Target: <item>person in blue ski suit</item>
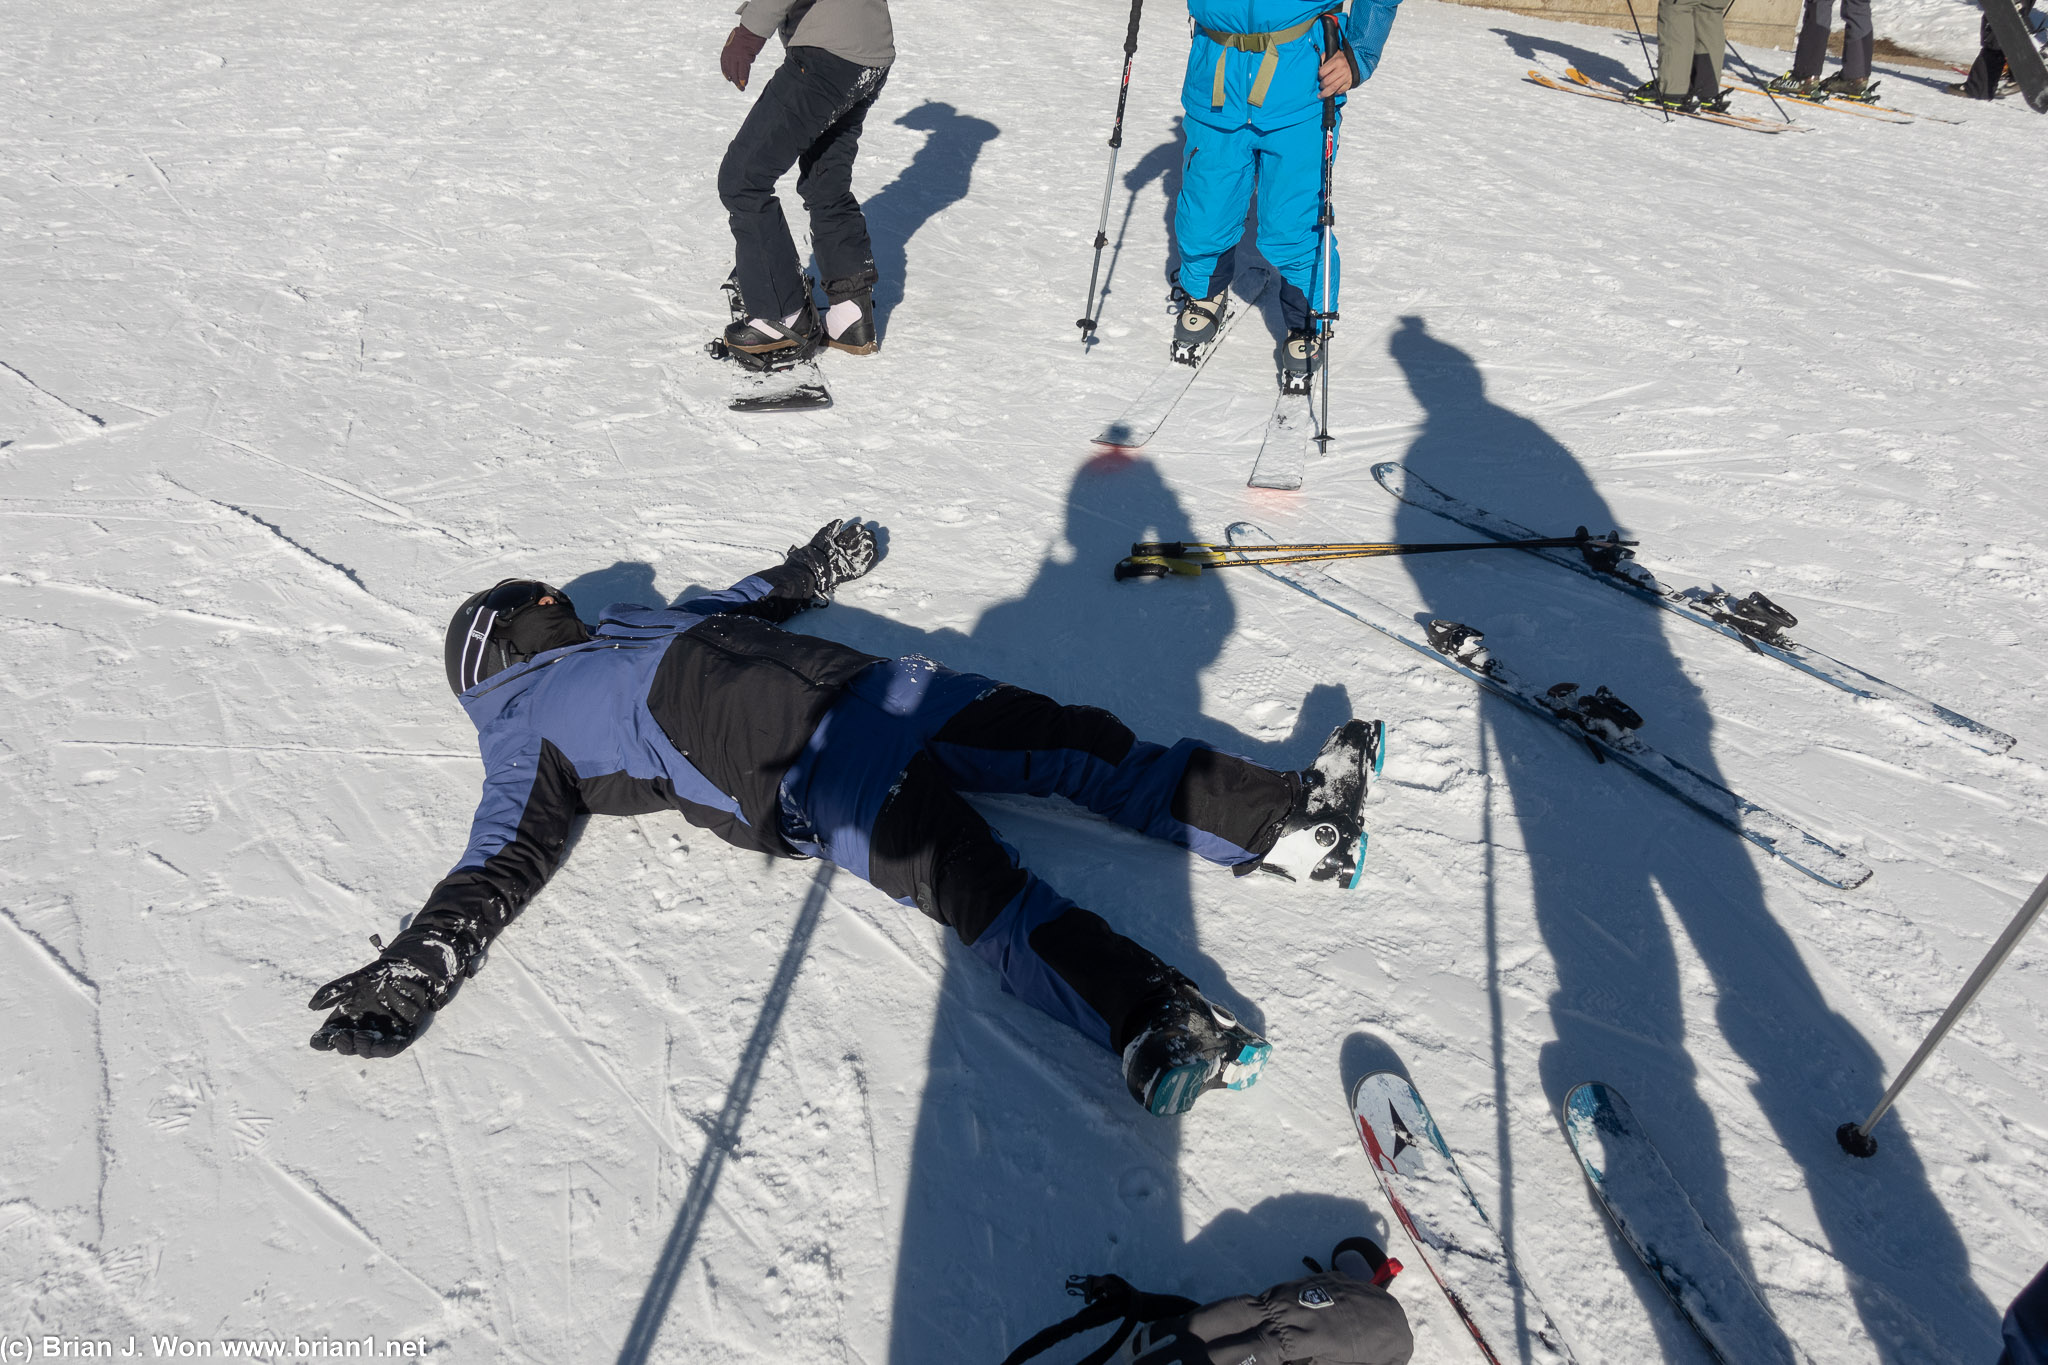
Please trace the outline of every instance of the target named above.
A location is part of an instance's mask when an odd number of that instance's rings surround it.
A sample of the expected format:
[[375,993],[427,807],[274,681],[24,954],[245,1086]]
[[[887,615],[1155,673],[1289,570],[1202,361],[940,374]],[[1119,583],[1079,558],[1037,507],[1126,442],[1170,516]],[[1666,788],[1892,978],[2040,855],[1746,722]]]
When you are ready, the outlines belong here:
[[[1400,0],[1353,0],[1347,13],[1328,0],[1188,0],[1194,29],[1182,94],[1186,139],[1184,171],[1173,224],[1180,257],[1178,284],[1187,297],[1175,338],[1177,348],[1200,345],[1212,337],[1257,185],[1259,250],[1281,275],[1280,300],[1288,337],[1281,347],[1280,368],[1305,374],[1317,365],[1310,306],[1320,303],[1318,228],[1323,156],[1322,103],[1335,97],[1340,129],[1345,92],[1370,78],[1378,64]],[[1339,277],[1334,242],[1331,251],[1330,305],[1335,310]]]
[[476,727],[486,780],[467,849],[409,925],[370,964],[321,988],[310,1005],[333,1012],[311,1040],[313,1048],[369,1057],[396,1055],[479,966],[488,946],[556,870],[577,816],[674,810],[732,844],[771,855],[825,858],[948,926],[1000,975],[1005,989],[1119,1054],[1132,1095],[1154,1113],[1181,1113],[1206,1089],[1252,1083],[1268,1046],[1154,955],[1030,874],[960,792],[1059,794],[1120,824],[1246,871],[1312,850],[1288,875],[1323,876],[1333,840],[1315,838],[1329,753],[1305,774],[1275,772],[1188,739],[1167,747],[1140,740],[1108,711],[1071,705],[916,656],[887,660],[779,625],[869,569],[878,554],[872,528],[834,520],[781,564],[668,609],[617,603],[589,630],[559,588],[513,579],[469,597],[452,620],[446,646],[449,682]]

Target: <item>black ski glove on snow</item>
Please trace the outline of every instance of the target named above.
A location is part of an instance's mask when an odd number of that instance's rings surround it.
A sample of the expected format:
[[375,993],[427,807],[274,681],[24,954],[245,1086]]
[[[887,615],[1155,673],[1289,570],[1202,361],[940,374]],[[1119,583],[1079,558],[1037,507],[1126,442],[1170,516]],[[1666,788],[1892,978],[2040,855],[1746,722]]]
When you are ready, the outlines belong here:
[[312,1048],[368,1058],[395,1056],[412,1043],[422,1019],[451,998],[461,978],[450,979],[403,957],[388,954],[318,989],[308,1004],[314,1010],[332,1008],[332,1012],[309,1041]]
[[785,562],[810,574],[812,590],[818,606],[829,602],[838,585],[865,575],[878,559],[878,547],[873,529],[859,520],[834,519],[819,530],[806,545],[791,547]]

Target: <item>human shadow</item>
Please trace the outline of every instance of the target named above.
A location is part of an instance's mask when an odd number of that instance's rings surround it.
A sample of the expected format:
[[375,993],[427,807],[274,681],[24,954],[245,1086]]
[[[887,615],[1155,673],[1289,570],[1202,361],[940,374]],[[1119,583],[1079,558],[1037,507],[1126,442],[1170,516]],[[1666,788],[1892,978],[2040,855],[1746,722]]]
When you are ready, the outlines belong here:
[[[1991,1359],[1998,1341],[1998,1313],[1971,1281],[1968,1255],[1907,1134],[1896,1129],[1874,1161],[1848,1161],[1833,1143],[1834,1126],[1883,1088],[1884,1065],[1867,1041],[1829,1005],[1787,933],[1770,913],[1748,844],[1676,803],[1664,802],[1615,767],[1593,768],[1583,747],[1502,702],[1482,696],[1482,755],[1507,784],[1532,886],[1535,917],[1557,977],[1549,1018],[1556,1037],[1542,1048],[1539,1072],[1553,1110],[1574,1083],[1599,1078],[1626,1092],[1701,1213],[1734,1255],[1746,1261],[1718,1127],[1687,1049],[1686,996],[1673,921],[1707,973],[1720,1037],[1752,1075],[1751,1094],[1801,1178],[1870,1340],[1884,1361]],[[1609,683],[1648,718],[1641,737],[1719,781],[1712,743],[1714,718],[1663,637],[1660,613],[1519,556],[1431,556],[1403,559],[1431,615],[1486,630],[1493,652],[1533,682]],[[1389,346],[1426,418],[1406,457],[1407,467],[1441,488],[1535,528],[1612,527],[1619,522],[1577,460],[1539,425],[1491,402],[1472,357],[1405,316]],[[1404,503],[1397,514],[1397,540],[1438,540],[1457,528]],[[1676,1319],[1657,1305],[1650,1313],[1660,1332],[1677,1337]],[[1640,1275],[1631,1280],[1647,1301],[1655,1292]]]
[[655,586],[655,571],[652,565],[643,561],[616,561],[609,567],[584,573],[560,585],[575,605],[579,619],[594,626],[605,608],[616,603],[632,603],[638,605],[660,607],[668,602]]
[[[1186,1242],[1179,1254],[1126,1276],[1142,1292],[1179,1295],[1201,1303],[1267,1289],[1309,1274],[1305,1256],[1328,1268],[1336,1245],[1346,1239],[1364,1235],[1385,1249],[1390,1234],[1387,1223],[1363,1201],[1328,1195],[1292,1193],[1266,1199],[1249,1209],[1226,1209]],[[1111,1335],[1107,1328],[1080,1336],[1056,1349],[1048,1359],[1070,1358],[1097,1347]],[[1041,1269],[1038,1273],[1057,1285],[1061,1277]],[[1407,1288],[1406,1280],[1396,1290],[1397,1295]]]
[[908,274],[908,243],[927,222],[969,193],[974,166],[984,146],[1000,134],[1000,128],[986,120],[961,113],[945,102],[927,101],[898,116],[896,124],[931,134],[896,178],[862,203],[878,275],[872,299],[878,335],[884,333],[890,313],[902,300]]
[[[1174,218],[1184,164],[1184,118],[1176,115],[1171,135],[1134,162],[1122,177],[1126,193],[1120,224],[1113,236],[1098,295],[1087,302],[1093,316],[1101,318],[1105,313],[1140,193],[1155,181],[1160,181],[1165,203],[1165,278],[1170,289],[1176,281],[1179,263]],[[1089,348],[1098,343],[1100,335],[1090,332],[1083,344]]]
[[[1171,136],[1141,157],[1122,178],[1127,192],[1122,224],[1116,235],[1098,299],[1093,301],[1098,318],[1105,310],[1102,304],[1112,293],[1112,284],[1139,194],[1157,180],[1163,197],[1164,275],[1170,299],[1177,288],[1181,263],[1175,222],[1186,163],[1185,119],[1176,115]],[[1240,297],[1258,281],[1260,271],[1271,280],[1279,277],[1257,248],[1258,201],[1256,178],[1242,238],[1218,260],[1210,285],[1241,283],[1233,292]],[[1269,330],[1277,341],[1287,334],[1275,290],[1269,290],[1262,304]]]
[[[996,976],[947,935],[905,1195],[888,1360],[897,1365],[995,1359],[1043,1325],[1065,1315],[1058,1284],[1067,1271],[1112,1271],[1143,1282],[1184,1254],[1176,1121],[1147,1117],[1127,1096],[1116,1060],[1077,1034],[1002,996]],[[1236,626],[1231,597],[1216,577],[1117,584],[1110,570],[1135,538],[1192,539],[1195,533],[1173,492],[1150,463],[1109,455],[1084,465],[1069,490],[1064,544],[1048,554],[1022,595],[989,608],[968,632],[930,632],[844,606],[819,614],[818,632],[877,654],[920,653],[1072,702],[1105,706],[1147,739],[1191,736],[1274,767],[1298,768],[1352,708],[1342,687],[1317,687],[1305,698],[1292,735],[1281,743],[1255,741],[1203,711],[1200,677]],[[1212,951],[1228,952],[1235,926],[1194,924],[1192,878],[1229,874],[1062,804],[978,797],[977,802],[1044,879],[1183,970],[1257,1029],[1265,1026],[1256,1002],[1239,996]]]
[[1505,39],[1513,52],[1522,60],[1535,62],[1541,53],[1561,58],[1598,84],[1614,87],[1633,87],[1642,81],[1624,63],[1613,57],[1549,38],[1497,28],[1490,30]]
[[706,1215],[713,1206],[725,1161],[740,1149],[740,1135],[757,1084],[826,903],[827,891],[836,870],[830,863],[820,863],[774,975],[765,992],[751,1032],[740,1053],[721,1110],[707,1129],[705,1146],[616,1361],[618,1365],[643,1365],[651,1356],[679,1282],[694,1249]]

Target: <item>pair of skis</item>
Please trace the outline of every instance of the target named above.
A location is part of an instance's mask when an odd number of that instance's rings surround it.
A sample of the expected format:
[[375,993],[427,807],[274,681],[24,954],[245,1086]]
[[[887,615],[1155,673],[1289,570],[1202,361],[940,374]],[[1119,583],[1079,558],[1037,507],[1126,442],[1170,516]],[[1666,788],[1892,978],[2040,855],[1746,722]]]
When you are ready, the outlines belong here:
[[[1528,71],[1527,80],[1547,88],[1654,111],[1659,107],[1640,102],[1619,91],[1596,84],[1573,68],[1569,73],[1569,81],[1561,82],[1537,70]],[[1772,134],[1807,130],[1804,125],[1766,120],[1747,116],[1701,109],[1685,111],[1671,109],[1661,111],[1672,115]]]
[[[1788,633],[1798,620],[1758,592],[1738,600],[1720,589],[1674,589],[1662,583],[1626,549],[1603,553],[1595,540],[1588,549],[1537,547],[1529,551],[1562,567],[1649,602],[1692,623],[1714,631],[1852,695],[1889,704],[1916,721],[1930,725],[1988,754],[2003,754],[2015,745],[2016,738],[1792,639]],[[1526,527],[1447,493],[1396,461],[1373,465],[1373,477],[1391,496],[1497,541],[1524,541],[1536,535]]]
[[[1171,360],[1094,439],[1098,447],[1127,452],[1144,447],[1163,425],[1242,317],[1255,309],[1271,284],[1271,276],[1263,272],[1241,300],[1229,294],[1214,336],[1192,362]],[[1308,452],[1318,433],[1308,392],[1290,393],[1283,390],[1277,397],[1263,435],[1258,456],[1248,486],[1284,490],[1298,490],[1304,482]]]
[[[1574,1365],[1571,1349],[1528,1285],[1457,1165],[1455,1157],[1414,1085],[1396,1072],[1380,1071],[1364,1076],[1351,1090],[1352,1115],[1381,1189],[1420,1257],[1469,1331],[1483,1358],[1495,1365],[1527,1359],[1547,1365]],[[1622,1238],[1721,1365],[1810,1365],[1809,1358],[1788,1339],[1748,1275],[1707,1225],[1619,1092],[1597,1081],[1576,1086],[1563,1102],[1563,1128],[1591,1188]]]
[[[1485,649],[1480,633],[1457,622],[1431,622],[1426,642],[1413,638],[1413,623],[1400,613],[1312,565],[1258,563],[1259,571],[1341,612],[1382,635],[1465,676],[1491,694],[1583,741],[1596,758],[1623,767],[1797,870],[1837,889],[1852,889],[1870,878],[1871,869],[1777,814],[1734,793],[1714,779],[1642,742],[1635,734],[1643,719],[1604,687],[1583,695],[1576,684],[1562,683],[1546,689],[1527,684]],[[1229,544],[1251,549],[1272,539],[1252,523],[1238,522],[1228,529]]]

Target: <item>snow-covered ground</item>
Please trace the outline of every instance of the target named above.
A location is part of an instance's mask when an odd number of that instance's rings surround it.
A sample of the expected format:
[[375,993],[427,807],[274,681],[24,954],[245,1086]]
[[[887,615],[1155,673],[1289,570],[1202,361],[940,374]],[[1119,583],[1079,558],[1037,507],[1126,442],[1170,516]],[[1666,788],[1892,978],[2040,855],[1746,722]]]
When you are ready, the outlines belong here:
[[[1955,121],[1898,127],[1813,111],[1809,133],[1769,138],[1540,90],[1524,70],[1639,71],[1634,36],[1407,0],[1379,75],[1350,108],[1337,187],[1348,265],[1329,454],[1299,497],[1244,490],[1271,385],[1267,340],[1241,329],[1143,460],[1095,459],[1087,440],[1160,363],[1182,23],[1148,10],[1114,207],[1103,343],[1084,355],[1077,332],[1126,13],[1113,3],[897,1],[901,60],[870,123],[860,170],[885,279],[882,353],[828,359],[837,407],[780,419],[729,415],[708,357],[730,250],[713,176],[747,100],[715,79],[727,7],[562,0],[340,5],[55,0],[10,6],[0,65],[0,612],[7,662],[0,716],[0,1352],[65,1339],[426,1339],[436,1360],[990,1361],[1071,1308],[1062,1278],[1101,1270],[1202,1299],[1271,1284],[1361,1229],[1404,1251],[1346,1119],[1345,1082],[1375,1064],[1409,1071],[1581,1362],[1706,1359],[1590,1203],[1555,1116],[1574,1081],[1615,1083],[1816,1362],[1990,1362],[2003,1306],[2048,1255],[2048,938],[2026,943],[1856,1164],[1831,1137],[1879,1094],[2048,862],[2048,486],[2034,273],[2042,123],[2021,107],[1944,99],[1935,72],[1888,72],[1893,102]],[[462,848],[480,769],[439,657],[447,613],[473,587],[516,572],[565,582],[585,607],[726,585],[842,512],[888,527],[887,561],[802,626],[880,651],[926,653],[1291,767],[1350,711],[1388,719],[1393,754],[1372,801],[1371,875],[1350,895],[1238,879],[1064,810],[998,802],[990,813],[1046,876],[1215,988],[1275,1042],[1265,1081],[1164,1123],[1135,1110],[1106,1055],[1016,1003],[933,925],[830,869],[746,856],[669,817],[600,820],[429,1037],[395,1061],[314,1054],[306,997],[391,933]],[[1440,669],[1255,576],[1117,586],[1109,567],[1139,535],[1212,537],[1247,515],[1281,538],[1444,538],[1453,528],[1393,502],[1368,474],[1387,458],[1540,528],[1626,526],[1667,579],[1768,590],[1815,645],[2019,736],[1994,759],[1567,573],[1521,558],[1379,560],[1349,575],[1404,609],[1471,621],[1527,676],[1610,684],[1649,718],[1644,736],[1869,862],[1876,878],[1844,894],[1801,877]],[[1476,1359],[1421,1271],[1397,1281],[1427,1362]]]

